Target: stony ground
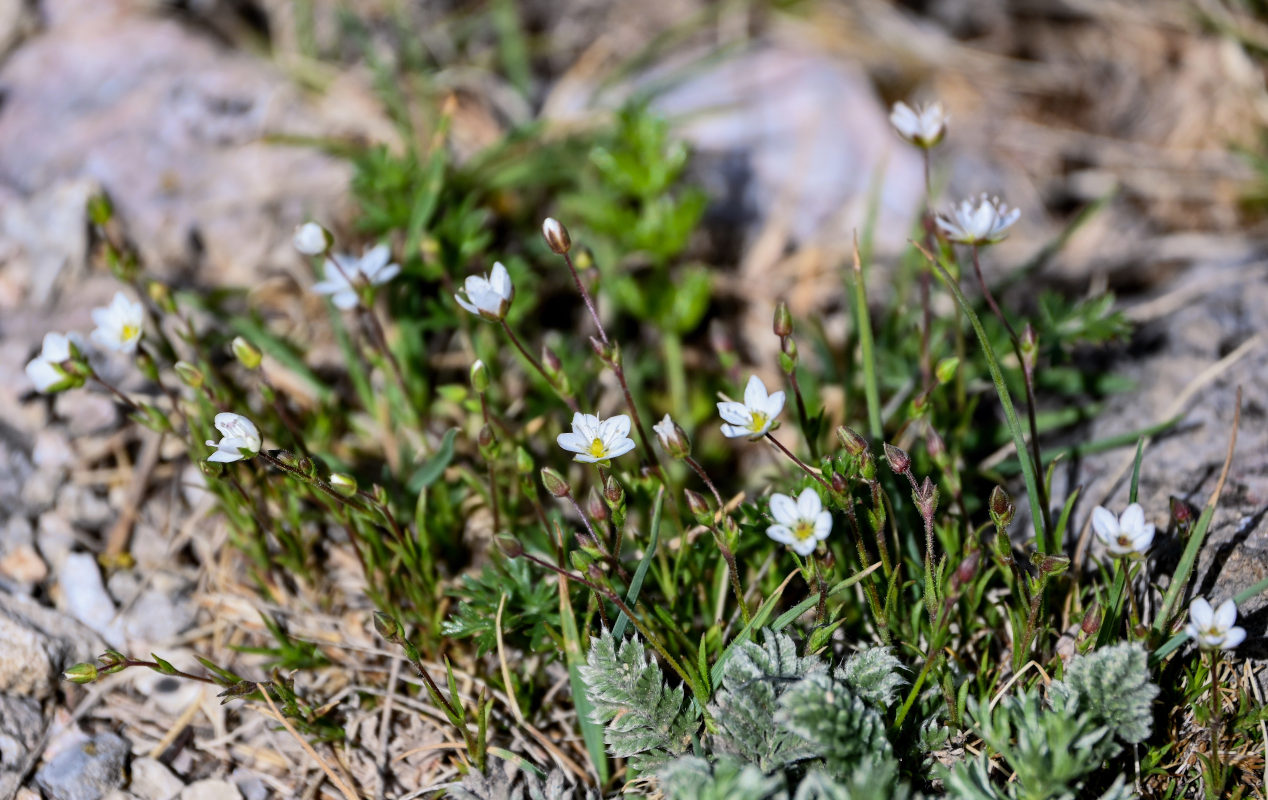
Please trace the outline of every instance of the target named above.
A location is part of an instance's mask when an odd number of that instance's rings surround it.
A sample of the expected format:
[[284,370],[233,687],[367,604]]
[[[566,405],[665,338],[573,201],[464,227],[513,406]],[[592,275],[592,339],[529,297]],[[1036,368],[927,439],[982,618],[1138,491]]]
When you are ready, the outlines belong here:
[[[365,603],[320,612],[313,597],[277,609],[297,636],[319,642],[336,667],[303,679],[336,700],[360,689],[392,696],[386,711],[351,715],[347,743],[315,754],[260,712],[221,705],[212,690],[146,672],[116,676],[85,691],[59,681],[60,670],[112,646],[190,666],[195,652],[249,671],[256,662],[231,647],[260,641],[259,601],[242,585],[198,472],[178,444],[129,425],[109,396],[86,390],[49,399],[33,394],[21,370],[46,330],[89,327],[89,310],[108,301],[116,283],[91,256],[84,204],[106,190],[150,272],[180,287],[250,286],[265,295],[312,281],[288,245],[291,227],[310,216],[347,224],[349,167],[332,155],[267,139],[278,132],[392,142],[395,135],[358,65],[320,66],[323,90],[315,93],[287,43],[294,26],[281,3],[259,3],[275,39],[271,58],[252,46],[230,4],[194,3],[181,14],[161,2],[0,1],[0,507],[0,798],[244,798],[337,796],[318,759],[377,796],[403,797],[454,778],[430,712],[398,692],[406,678],[369,629]],[[901,98],[917,85],[953,108],[951,194],[999,188],[1024,211],[1024,221],[992,267],[1029,260],[1062,228],[1070,209],[1113,193],[1105,212],[1079,231],[1039,278],[1078,291],[1113,286],[1140,330],[1113,362],[1138,388],[1115,396],[1084,432],[1089,441],[1180,416],[1146,451],[1140,495],[1151,520],[1165,524],[1170,496],[1204,504],[1224,460],[1239,386],[1243,396],[1237,444],[1210,546],[1200,560],[1202,592],[1222,599],[1268,572],[1268,239],[1239,202],[1255,175],[1227,146],[1252,141],[1265,109],[1264,75],[1235,37],[1204,32],[1181,3],[1034,4],[1025,20],[1011,16],[1004,3],[940,3],[919,19],[885,3],[862,2],[849,11],[825,7],[806,22],[770,22],[749,42],[746,19],[662,55],[662,63],[688,63],[719,38],[737,47],[659,101],[668,114],[724,106],[728,112],[681,130],[699,148],[698,179],[721,195],[722,221],[736,228],[736,269],[720,289],[764,332],[775,296],[788,295],[797,314],[824,313],[831,332],[837,279],[831,275],[864,211],[874,164],[886,158],[882,221],[909,218],[920,164],[891,149],[879,92]],[[617,101],[598,89],[607,69],[695,11],[679,2],[633,22],[619,4],[580,1],[573,16],[525,5],[561,42],[540,113],[566,126]],[[1097,502],[1125,503],[1130,449],[1070,460],[1059,480],[1083,488],[1078,520]],[[454,148],[475,147],[529,109],[496,109],[497,92],[478,98],[456,122]],[[1256,671],[1268,656],[1268,600],[1247,605],[1248,644],[1239,652]],[[727,194],[737,162],[746,181],[739,195]],[[348,596],[357,596],[359,574],[349,558]],[[1022,304],[1033,289],[1022,285],[1008,299]],[[366,671],[369,654],[391,668]],[[656,73],[627,78],[626,91]],[[559,760],[535,742],[523,748]]]

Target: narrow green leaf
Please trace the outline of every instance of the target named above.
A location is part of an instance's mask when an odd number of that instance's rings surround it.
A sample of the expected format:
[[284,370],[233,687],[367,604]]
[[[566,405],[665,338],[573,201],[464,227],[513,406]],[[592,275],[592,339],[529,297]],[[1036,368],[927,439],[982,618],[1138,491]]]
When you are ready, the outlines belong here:
[[[649,542],[642,558],[633,576],[626,597],[626,603],[631,609],[635,608],[646,575],[657,549],[662,515],[665,489],[663,485],[658,491],[654,504],[650,532]],[[623,640],[626,627],[629,621],[625,613],[621,611],[613,627],[612,633],[614,638],[619,641]]]
[[458,428],[452,428],[446,432],[438,449],[432,456],[419,465],[408,481],[408,487],[411,492],[419,492],[436,481],[451,462],[454,454],[454,440],[458,432]]

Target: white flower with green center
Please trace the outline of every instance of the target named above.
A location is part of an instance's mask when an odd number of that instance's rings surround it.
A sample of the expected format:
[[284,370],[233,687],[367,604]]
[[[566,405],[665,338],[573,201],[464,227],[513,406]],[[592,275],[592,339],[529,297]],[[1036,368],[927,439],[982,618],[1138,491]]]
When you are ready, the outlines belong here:
[[64,334],[48,331],[43,340],[41,353],[25,365],[25,372],[36,389],[42,393],[53,393],[83,384],[83,378],[69,372],[63,367],[64,363],[79,355],[78,351],[83,347],[78,333]]
[[628,415],[619,415],[603,420],[594,415],[578,413],[574,413],[571,432],[560,434],[557,438],[558,445],[568,451],[575,453],[575,460],[584,463],[596,463],[603,462],[629,452],[635,448],[635,443],[628,435],[631,428],[631,421]]
[[207,461],[226,463],[251,457],[259,452],[262,442],[258,429],[253,422],[244,416],[228,412],[217,413],[214,419],[215,428],[222,434],[222,439],[218,442],[206,439],[206,445],[217,448],[215,452],[208,457]]
[[831,513],[823,508],[821,500],[814,489],[806,488],[795,501],[787,495],[775,493],[770,496],[770,512],[776,523],[767,528],[767,535],[777,542],[791,546],[796,553],[804,557],[814,552],[818,543],[830,535],[833,523]]
[[926,105],[919,105],[914,108],[901,101],[894,104],[890,117],[891,123],[903,139],[923,149],[928,149],[938,144],[945,134],[946,125],[949,120],[940,103],[936,102]]
[[341,310],[350,310],[360,303],[359,289],[366,286],[377,286],[392,280],[400,271],[399,265],[390,262],[391,256],[389,246],[380,244],[366,251],[360,259],[344,254],[337,254],[326,260],[324,267],[324,280],[313,286],[313,291],[319,294],[332,295],[332,303]]
[[483,276],[475,275],[466,277],[462,291],[454,297],[461,307],[471,313],[491,321],[501,321],[509,309],[514,296],[514,288],[506,269],[501,262],[495,262],[491,272]]
[[781,391],[768,393],[765,385],[758,376],[752,375],[748,381],[744,395],[744,402],[722,401],[717,403],[718,412],[725,422],[721,427],[723,434],[729,438],[746,437],[756,440],[767,434],[771,429],[782,410],[785,402],[785,393]]
[[131,301],[122,291],[116,292],[110,306],[95,309],[91,312],[92,320],[97,325],[90,338],[96,344],[108,350],[130,354],[134,352],[141,337],[143,329],[144,310],[140,302]]
[[1112,557],[1136,557],[1144,555],[1151,546],[1155,533],[1155,526],[1145,522],[1144,510],[1139,503],[1133,503],[1117,518],[1106,508],[1098,506],[1092,511],[1092,526],[1098,538],[1104,545]]
[[1218,609],[1214,609],[1206,599],[1199,597],[1193,600],[1190,606],[1190,621],[1185,630],[1186,634],[1195,640],[1202,649],[1234,649],[1246,638],[1246,630],[1235,625],[1237,618],[1237,610],[1233,599],[1226,600]]
[[1010,209],[997,198],[989,198],[986,194],[982,194],[976,204],[972,199],[965,199],[948,214],[940,214],[936,221],[951,242],[973,245],[997,243],[1006,237],[1008,228],[1016,222],[1020,215],[1020,209]]

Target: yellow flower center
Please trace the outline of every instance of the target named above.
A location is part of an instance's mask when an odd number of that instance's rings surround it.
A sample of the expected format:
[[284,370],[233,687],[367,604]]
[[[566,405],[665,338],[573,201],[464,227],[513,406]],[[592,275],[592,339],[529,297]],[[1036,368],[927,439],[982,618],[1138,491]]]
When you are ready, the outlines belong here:
[[129,324],[122,325],[121,334],[121,340],[126,342],[138,338],[140,334],[140,328],[137,326]]
[[606,447],[601,439],[596,437],[592,442],[589,449],[589,453],[592,457],[599,458],[603,456],[606,451]]
[[766,425],[769,418],[764,412],[756,411],[750,411],[752,420],[749,426],[749,430],[755,433],[762,431]]
[[813,522],[806,520],[800,520],[793,529],[793,535],[800,541],[804,541],[814,536],[815,532],[815,526]]

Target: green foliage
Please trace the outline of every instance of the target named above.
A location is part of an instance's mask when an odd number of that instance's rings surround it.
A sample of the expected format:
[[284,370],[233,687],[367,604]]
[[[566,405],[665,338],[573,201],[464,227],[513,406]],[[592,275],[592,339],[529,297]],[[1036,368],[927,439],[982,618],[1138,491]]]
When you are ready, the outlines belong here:
[[1048,341],[1066,350],[1081,344],[1101,344],[1125,337],[1130,331],[1130,323],[1122,311],[1114,308],[1115,298],[1112,293],[1072,301],[1051,290],[1046,290],[1040,293],[1038,304],[1039,315],[1036,326],[1041,342]]
[[780,710],[775,721],[783,727],[805,740],[814,756],[821,759],[832,774],[839,775],[847,774],[859,765],[890,759],[891,747],[886,735],[885,725],[879,714],[846,685],[821,674],[815,674],[797,682],[779,697]]
[[1063,681],[1053,682],[1048,691],[1056,707],[1073,707],[1080,713],[1087,713],[1096,724],[1105,726],[1117,737],[1128,743],[1141,743],[1149,737],[1152,726],[1152,703],[1159,693],[1159,687],[1150,682],[1146,652],[1140,644],[1124,643],[1098,649],[1086,655],[1075,656],[1067,667]]
[[846,684],[863,700],[878,708],[886,708],[891,705],[906,681],[899,672],[904,668],[902,662],[885,647],[870,647],[851,656],[836,670],[835,677]]
[[765,629],[762,644],[744,642],[727,663],[721,684],[711,708],[718,724],[721,749],[756,764],[766,773],[816,755],[804,738],[776,722],[782,694],[803,678],[826,672],[826,665],[814,657],[798,657],[795,644],[789,635]]
[[898,782],[897,765],[895,761],[882,761],[861,765],[846,776],[838,778],[817,770],[811,770],[801,781],[792,800],[907,800],[920,795],[914,795],[908,787]]
[[669,800],[788,800],[782,775],[767,775],[754,765],[732,757],[723,757],[712,763],[702,758],[687,756],[668,762],[657,773],[664,796]]
[[604,736],[612,756],[631,758],[631,766],[640,771],[650,769],[667,758],[685,752],[697,727],[683,711],[683,688],[667,688],[660,668],[645,654],[643,644],[635,637],[618,646],[611,633],[605,630],[592,640],[586,665],[579,669],[587,689],[586,695],[593,706],[592,720],[606,726]]
[[502,615],[503,636],[513,645],[522,647],[531,652],[540,652],[549,649],[550,632],[559,630],[560,624],[557,588],[549,582],[542,581],[527,562],[494,557],[478,575],[468,573],[462,576],[461,586],[454,589],[450,594],[461,599],[455,613],[443,622],[442,633],[453,638],[473,638],[480,656],[496,647],[496,619],[499,606],[506,594]]

